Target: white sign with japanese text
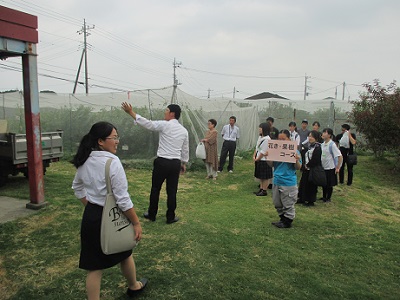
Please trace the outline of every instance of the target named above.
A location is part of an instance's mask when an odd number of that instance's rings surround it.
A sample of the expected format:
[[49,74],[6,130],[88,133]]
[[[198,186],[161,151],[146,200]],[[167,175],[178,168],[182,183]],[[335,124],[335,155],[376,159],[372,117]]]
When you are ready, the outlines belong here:
[[297,142],[295,141],[277,140],[269,140],[268,143],[268,156],[265,158],[270,161],[275,161],[295,163],[296,161],[297,146]]

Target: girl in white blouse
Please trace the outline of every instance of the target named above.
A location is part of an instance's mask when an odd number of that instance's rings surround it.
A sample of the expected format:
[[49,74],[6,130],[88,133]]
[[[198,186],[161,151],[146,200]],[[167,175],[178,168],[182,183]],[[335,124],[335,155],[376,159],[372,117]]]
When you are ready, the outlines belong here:
[[128,192],[128,186],[126,176],[122,164],[116,155],[119,138],[116,128],[108,122],[98,122],[91,127],[90,132],[83,137],[76,154],[71,162],[77,169],[72,186],[76,197],[80,199],[85,208],[81,224],[81,249],[79,267],[87,270],[86,285],[86,291],[88,299],[100,299],[100,289],[103,270],[119,263],[123,274],[128,284],[127,294],[132,298],[144,289],[147,283],[147,279],[136,280],[136,270],[131,250],[115,254],[107,255],[102,252],[100,242],[100,233],[102,213],[107,191],[106,187],[105,168],[106,161],[111,158],[110,172],[111,186],[118,206],[134,225],[135,237],[136,241],[140,241],[142,234],[142,229]]

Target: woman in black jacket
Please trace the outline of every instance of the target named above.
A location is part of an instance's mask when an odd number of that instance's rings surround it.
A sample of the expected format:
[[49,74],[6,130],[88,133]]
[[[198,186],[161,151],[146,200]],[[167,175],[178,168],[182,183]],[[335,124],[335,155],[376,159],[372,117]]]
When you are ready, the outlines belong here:
[[314,183],[309,181],[310,168],[321,165],[321,158],[322,150],[319,143],[317,142],[320,136],[318,131],[313,130],[309,134],[308,138],[309,142],[309,148],[305,155],[304,168],[300,182],[301,190],[297,203],[302,203],[307,206],[314,206],[315,200],[316,202],[317,187]]

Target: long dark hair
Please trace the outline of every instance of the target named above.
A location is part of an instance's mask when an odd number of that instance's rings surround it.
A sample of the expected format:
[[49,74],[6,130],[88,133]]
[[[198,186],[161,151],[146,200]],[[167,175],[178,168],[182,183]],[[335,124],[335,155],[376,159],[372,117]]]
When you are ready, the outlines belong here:
[[271,130],[270,127],[270,125],[268,123],[264,122],[265,123],[261,123],[259,126],[260,129],[261,127],[262,131],[262,135],[265,136],[269,135]]
[[77,168],[84,164],[93,150],[100,150],[98,143],[98,139],[105,140],[111,133],[113,129],[117,130],[115,126],[108,122],[96,122],[91,128],[88,134],[87,134],[82,138],[78,148],[77,152],[71,162],[76,168]]

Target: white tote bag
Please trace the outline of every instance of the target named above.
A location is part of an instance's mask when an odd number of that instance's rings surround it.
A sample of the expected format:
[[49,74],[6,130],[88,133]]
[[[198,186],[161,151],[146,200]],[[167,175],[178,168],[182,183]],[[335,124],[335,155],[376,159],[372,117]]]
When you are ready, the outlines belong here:
[[197,145],[196,152],[196,157],[200,159],[206,159],[206,153],[205,146],[203,142],[201,142]]
[[111,157],[106,163],[105,172],[107,189],[107,193],[105,205],[103,209],[101,225],[101,246],[103,253],[107,255],[121,252],[133,249],[136,245],[135,236],[133,225],[117,205],[111,188],[111,182],[109,174],[109,170],[112,159]]

